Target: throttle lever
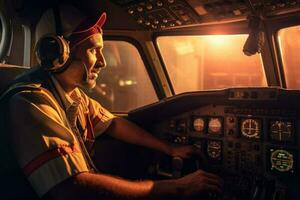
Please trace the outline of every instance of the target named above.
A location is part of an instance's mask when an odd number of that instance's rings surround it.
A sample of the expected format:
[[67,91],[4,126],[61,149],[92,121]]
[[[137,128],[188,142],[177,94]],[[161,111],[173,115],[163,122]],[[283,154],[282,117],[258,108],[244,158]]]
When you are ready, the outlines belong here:
[[172,162],[172,174],[173,178],[180,178],[182,174],[183,163],[183,159],[181,157],[175,156],[177,157],[173,157]]

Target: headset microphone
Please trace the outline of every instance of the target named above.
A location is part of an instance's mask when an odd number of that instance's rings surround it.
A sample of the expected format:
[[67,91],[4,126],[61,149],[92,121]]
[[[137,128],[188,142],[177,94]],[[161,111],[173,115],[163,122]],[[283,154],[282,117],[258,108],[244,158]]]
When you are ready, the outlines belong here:
[[88,82],[90,77],[90,74],[88,69],[86,65],[82,60],[83,59],[74,58],[73,61],[75,61],[76,63],[76,61],[80,62],[83,66],[85,71],[85,78],[84,78],[86,82]]
[[88,82],[90,77],[90,74],[88,69],[87,68],[86,64],[80,59],[80,60],[82,63],[84,67],[86,73],[85,74],[86,78],[85,76],[85,81]]

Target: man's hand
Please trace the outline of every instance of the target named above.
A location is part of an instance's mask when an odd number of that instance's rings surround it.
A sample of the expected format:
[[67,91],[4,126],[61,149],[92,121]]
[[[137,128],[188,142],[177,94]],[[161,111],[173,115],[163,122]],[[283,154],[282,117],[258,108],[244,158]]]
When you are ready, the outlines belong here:
[[188,158],[194,155],[201,155],[201,153],[200,149],[194,146],[190,145],[184,145],[182,146],[171,146],[170,149],[171,149],[170,152],[170,156],[174,157],[187,158]]
[[223,190],[223,182],[221,178],[213,174],[206,172],[202,170],[198,170],[195,172],[190,174],[179,179],[177,179],[177,185],[178,183],[180,189],[179,190],[182,196],[181,195],[182,198],[191,197],[204,192],[214,192],[221,193]]

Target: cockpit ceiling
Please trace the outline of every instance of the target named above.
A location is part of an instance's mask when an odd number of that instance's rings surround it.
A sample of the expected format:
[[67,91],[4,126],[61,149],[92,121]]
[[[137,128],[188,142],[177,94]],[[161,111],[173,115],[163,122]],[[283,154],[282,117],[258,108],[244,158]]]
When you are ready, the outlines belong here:
[[120,6],[125,12],[133,18],[138,25],[143,27],[148,30],[161,30],[209,23],[235,21],[246,19],[248,15],[253,13],[253,9],[256,13],[260,13],[265,17],[269,17],[286,13],[294,12],[300,9],[300,0],[263,0],[265,1],[256,0],[190,0],[115,0],[111,1]]
[[12,1],[6,0],[10,5],[11,3],[14,11],[12,13],[21,16],[22,20],[30,21],[31,23],[35,24],[44,10],[55,5],[55,4],[65,2],[75,4],[81,8],[86,10],[93,15],[104,11],[108,13],[108,18],[104,28],[114,30],[143,30],[158,31],[183,27],[214,23],[220,23],[244,20],[251,14],[253,9],[258,13],[262,13],[263,17],[267,18],[284,14],[300,11],[300,0],[239,0],[100,0],[79,0],[75,1],[69,0],[16,0]]

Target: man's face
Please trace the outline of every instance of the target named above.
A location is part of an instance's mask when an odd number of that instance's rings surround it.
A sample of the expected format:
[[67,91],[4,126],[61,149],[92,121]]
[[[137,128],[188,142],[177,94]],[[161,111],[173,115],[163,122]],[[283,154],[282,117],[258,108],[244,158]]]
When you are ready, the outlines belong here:
[[96,81],[100,72],[101,68],[105,68],[106,64],[102,51],[103,45],[103,39],[101,34],[99,33],[100,34],[95,34],[77,46],[75,50],[75,61],[73,62],[78,62],[78,64],[76,64],[77,76],[78,78],[77,83],[78,81],[78,86],[85,87],[90,89],[95,87],[96,83]]

